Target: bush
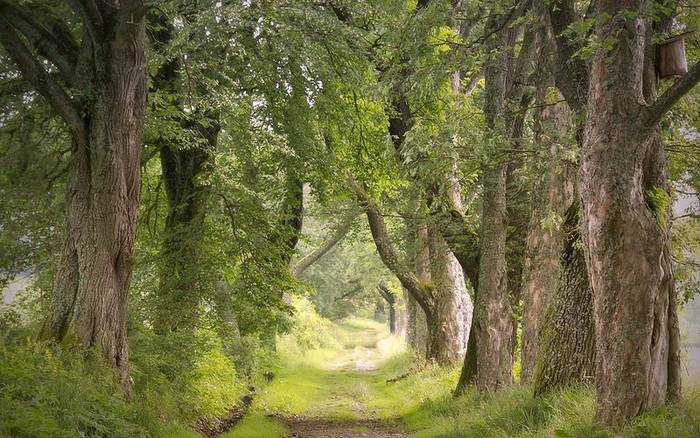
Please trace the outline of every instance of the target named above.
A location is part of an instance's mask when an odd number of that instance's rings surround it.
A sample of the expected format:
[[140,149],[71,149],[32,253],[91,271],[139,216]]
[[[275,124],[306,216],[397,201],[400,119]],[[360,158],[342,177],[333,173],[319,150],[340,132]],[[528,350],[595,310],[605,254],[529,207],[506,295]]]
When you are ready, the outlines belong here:
[[304,297],[295,297],[294,304],[295,309],[292,327],[290,333],[295,339],[302,351],[321,348],[338,348],[339,344],[334,334],[334,326],[332,322],[318,314],[314,305],[311,301]]
[[112,372],[101,365],[101,359],[91,357],[91,353],[79,350],[66,351],[59,347],[27,341],[24,345],[0,346],[0,413],[0,435],[17,438],[32,437],[108,437],[112,438],[142,436],[149,434],[145,427],[138,422],[139,415],[135,411],[136,406],[131,405],[122,399]]
[[231,359],[222,353],[220,346],[205,352],[197,359],[194,376],[188,383],[183,402],[183,414],[195,419],[206,418],[221,418],[235,405],[239,404],[239,399],[246,389],[243,381],[238,378]]
[[136,351],[132,351],[132,373],[135,378],[133,402],[125,402],[116,381],[115,374],[94,352],[74,347],[70,348],[27,340],[0,343],[0,437],[24,438],[35,437],[103,437],[107,438],[136,437],[198,437],[188,426],[201,419],[223,417],[238,401],[245,389],[245,382],[239,378],[230,358],[223,354],[220,344],[212,333],[198,333],[200,350],[196,352],[194,365],[189,372],[181,372],[172,380],[163,373],[163,363],[167,361],[167,355],[153,348],[157,343],[149,335],[136,336]]

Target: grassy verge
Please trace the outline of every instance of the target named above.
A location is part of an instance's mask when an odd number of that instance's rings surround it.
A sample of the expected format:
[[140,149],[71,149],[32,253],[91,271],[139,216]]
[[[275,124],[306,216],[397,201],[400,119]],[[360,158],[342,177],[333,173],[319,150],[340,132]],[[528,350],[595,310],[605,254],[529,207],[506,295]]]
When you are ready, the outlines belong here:
[[[317,417],[332,420],[359,419],[401,419],[409,436],[423,438],[488,437],[582,437],[664,437],[683,438],[700,437],[700,391],[688,391],[681,405],[659,408],[613,430],[603,429],[593,424],[594,394],[591,388],[572,388],[541,398],[533,398],[531,387],[516,385],[493,394],[481,394],[473,388],[456,400],[451,394],[458,377],[459,367],[443,368],[422,364],[415,356],[405,350],[400,339],[388,336],[384,328],[370,321],[350,320],[334,328],[335,346],[306,350],[300,348],[293,338],[288,337],[280,339],[279,348],[282,364],[279,377],[260,393],[253,408],[254,416],[237,426],[227,438],[243,436],[282,437],[285,429],[272,415]],[[421,369],[393,383],[387,383],[387,379],[405,374],[410,369]],[[372,362],[375,368],[370,371],[356,366]]]

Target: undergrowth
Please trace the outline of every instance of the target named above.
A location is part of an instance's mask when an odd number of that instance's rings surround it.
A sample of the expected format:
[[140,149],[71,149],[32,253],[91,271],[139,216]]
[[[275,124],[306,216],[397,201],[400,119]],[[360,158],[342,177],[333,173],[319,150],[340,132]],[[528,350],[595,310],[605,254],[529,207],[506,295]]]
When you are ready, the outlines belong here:
[[[389,336],[384,325],[361,319],[349,319],[337,324],[321,319],[306,300],[296,301],[298,325],[288,335],[279,336],[277,377],[259,389],[252,409],[224,438],[272,438],[284,436],[286,429],[278,417],[296,415],[320,417],[330,420],[350,420],[359,418],[400,419],[410,437],[425,438],[477,437],[482,438],[529,437],[659,437],[688,438],[700,436],[700,391],[687,390],[682,404],[659,408],[613,430],[600,428],[593,423],[594,395],[592,388],[571,388],[540,398],[534,398],[530,386],[516,385],[492,394],[481,394],[472,387],[462,397],[454,398],[452,393],[460,367],[440,367],[427,363],[405,348],[401,337]],[[134,378],[134,396],[131,402],[125,401],[116,385],[113,372],[89,351],[37,342],[17,336],[0,340],[0,438],[71,437],[120,438],[125,437],[189,438],[202,436],[193,430],[199,419],[221,417],[234,406],[250,381],[242,377],[214,334],[203,331],[190,372],[169,377],[172,357],[144,332],[132,337],[132,374]]]

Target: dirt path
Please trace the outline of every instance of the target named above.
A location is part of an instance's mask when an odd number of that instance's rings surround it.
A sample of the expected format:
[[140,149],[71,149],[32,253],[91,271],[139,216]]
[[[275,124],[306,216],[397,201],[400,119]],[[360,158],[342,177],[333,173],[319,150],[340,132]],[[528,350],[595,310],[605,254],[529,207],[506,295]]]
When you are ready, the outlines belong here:
[[406,437],[397,411],[388,407],[384,387],[389,376],[384,364],[397,350],[398,340],[389,336],[388,331],[381,325],[357,322],[339,325],[339,345],[330,349],[311,351],[299,351],[283,344],[280,349],[283,365],[275,379],[259,393],[252,410],[230,434],[221,435],[226,438],[258,437],[291,438],[402,438]]
[[[381,340],[377,333],[368,329],[359,339],[359,343],[352,348],[346,349],[345,354],[335,362],[326,367],[332,373],[342,373],[351,380],[328,389],[326,404],[340,403],[350,401],[351,410],[356,414],[357,419],[332,419],[313,416],[313,410],[301,415],[283,416],[277,419],[289,429],[284,438],[405,438],[406,434],[402,430],[402,425],[398,419],[377,418],[377,412],[367,409],[356,392],[358,387],[366,387],[365,382],[366,378],[375,374],[382,359],[381,354],[378,350],[378,345]],[[373,340],[368,342],[362,339]]]
[[397,422],[390,422],[386,420],[369,419],[361,420],[337,421],[330,421],[322,419],[299,418],[281,418],[280,421],[284,423],[289,430],[285,438],[361,438],[402,438],[407,437],[405,433],[401,432],[401,425]]

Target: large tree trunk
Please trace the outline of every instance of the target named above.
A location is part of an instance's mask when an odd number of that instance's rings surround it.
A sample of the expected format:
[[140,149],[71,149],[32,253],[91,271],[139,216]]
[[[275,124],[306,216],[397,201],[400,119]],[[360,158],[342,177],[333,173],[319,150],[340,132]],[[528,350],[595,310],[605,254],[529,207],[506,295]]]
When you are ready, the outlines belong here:
[[505,260],[506,230],[506,219],[505,190],[506,172],[505,165],[485,168],[483,179],[484,183],[484,202],[481,234],[482,238],[480,263],[479,288],[476,299],[477,307],[476,314],[477,322],[475,326],[477,339],[477,353],[478,359],[477,384],[481,390],[495,390],[512,382],[512,312],[508,296]]
[[[521,367],[521,383],[529,382],[534,370],[539,345],[538,334],[552,295],[556,289],[564,234],[557,228],[556,218],[564,216],[567,205],[571,205],[573,194],[573,172],[568,169],[568,164],[562,157],[562,153],[572,148],[571,140],[566,137],[572,130],[569,110],[565,103],[552,103],[547,101],[547,95],[551,92],[549,76],[545,75],[542,86],[538,87],[536,106],[541,109],[536,112],[535,142],[540,145],[541,151],[536,164],[536,173],[542,176],[537,179],[532,192],[532,209],[526,248],[524,265]],[[540,66],[544,66],[547,60],[540,56]],[[584,265],[583,277],[587,275]],[[555,93],[557,100],[559,95]]]
[[95,36],[94,48],[97,76],[94,80],[94,100],[85,119],[85,137],[74,137],[67,201],[67,232],[59,268],[55,278],[50,313],[42,328],[41,337],[61,339],[70,331],[81,345],[99,349],[109,364],[117,368],[120,382],[126,395],[130,395],[126,325],[128,289],[130,282],[139,193],[139,161],[146,96],[145,28],[143,15],[132,14],[133,23],[110,16],[115,27],[111,32]]
[[[476,317],[475,332],[477,339],[477,386],[482,390],[495,390],[512,382],[512,341],[513,327],[512,312],[508,296],[506,262],[507,215],[506,202],[506,176],[507,164],[497,155],[502,146],[495,143],[490,162],[483,164],[483,201],[481,221],[481,248],[479,278],[479,288],[476,301]],[[506,131],[503,120],[505,91],[505,75],[507,70],[506,31],[496,31],[488,39],[486,45],[490,58],[486,61],[485,74],[486,91],[485,100],[485,114],[489,138],[496,143],[502,141]],[[505,18],[497,15],[491,15],[487,29],[497,29],[502,27]]]
[[536,340],[538,344],[537,363],[534,375],[535,395],[540,395],[551,390],[568,385],[584,383],[590,381],[593,375],[593,367],[595,352],[595,338],[592,309],[592,292],[589,286],[579,230],[579,206],[577,201],[567,211],[562,230],[565,234],[564,248],[561,253],[561,267],[555,289]]
[[[160,333],[186,329],[191,331],[196,327],[204,294],[211,291],[213,284],[207,285],[206,274],[201,258],[208,191],[198,180],[204,171],[217,144],[219,129],[218,116],[206,110],[198,110],[187,116],[182,108],[180,98],[172,102],[179,117],[169,114],[166,118],[174,118],[183,129],[194,133],[202,140],[201,144],[184,144],[171,134],[151,139],[160,149],[160,160],[164,185],[168,203],[168,211],[164,228],[164,239],[161,251],[160,285],[156,293],[157,307],[153,322],[155,330]],[[156,92],[177,95],[182,92],[180,84],[180,59],[176,55],[163,62],[151,83]],[[173,38],[173,26],[168,17],[159,11],[154,11],[148,19],[158,25],[152,34],[154,47],[166,55]]]
[[[675,295],[669,253],[669,187],[666,175],[666,163],[660,143],[657,121],[672,102],[661,99],[660,106],[649,107],[639,102],[653,100],[654,96],[645,82],[652,75],[647,73],[653,65],[650,24],[642,12],[646,1],[597,1],[597,15],[611,17],[596,24],[596,37],[603,42],[614,36],[616,42],[609,50],[596,52],[591,67],[588,113],[582,153],[579,188],[581,194],[584,247],[593,292],[596,335],[596,421],[608,424],[632,417],[657,406],[678,394],[677,327],[675,320]],[[639,12],[639,19],[629,11]]]

